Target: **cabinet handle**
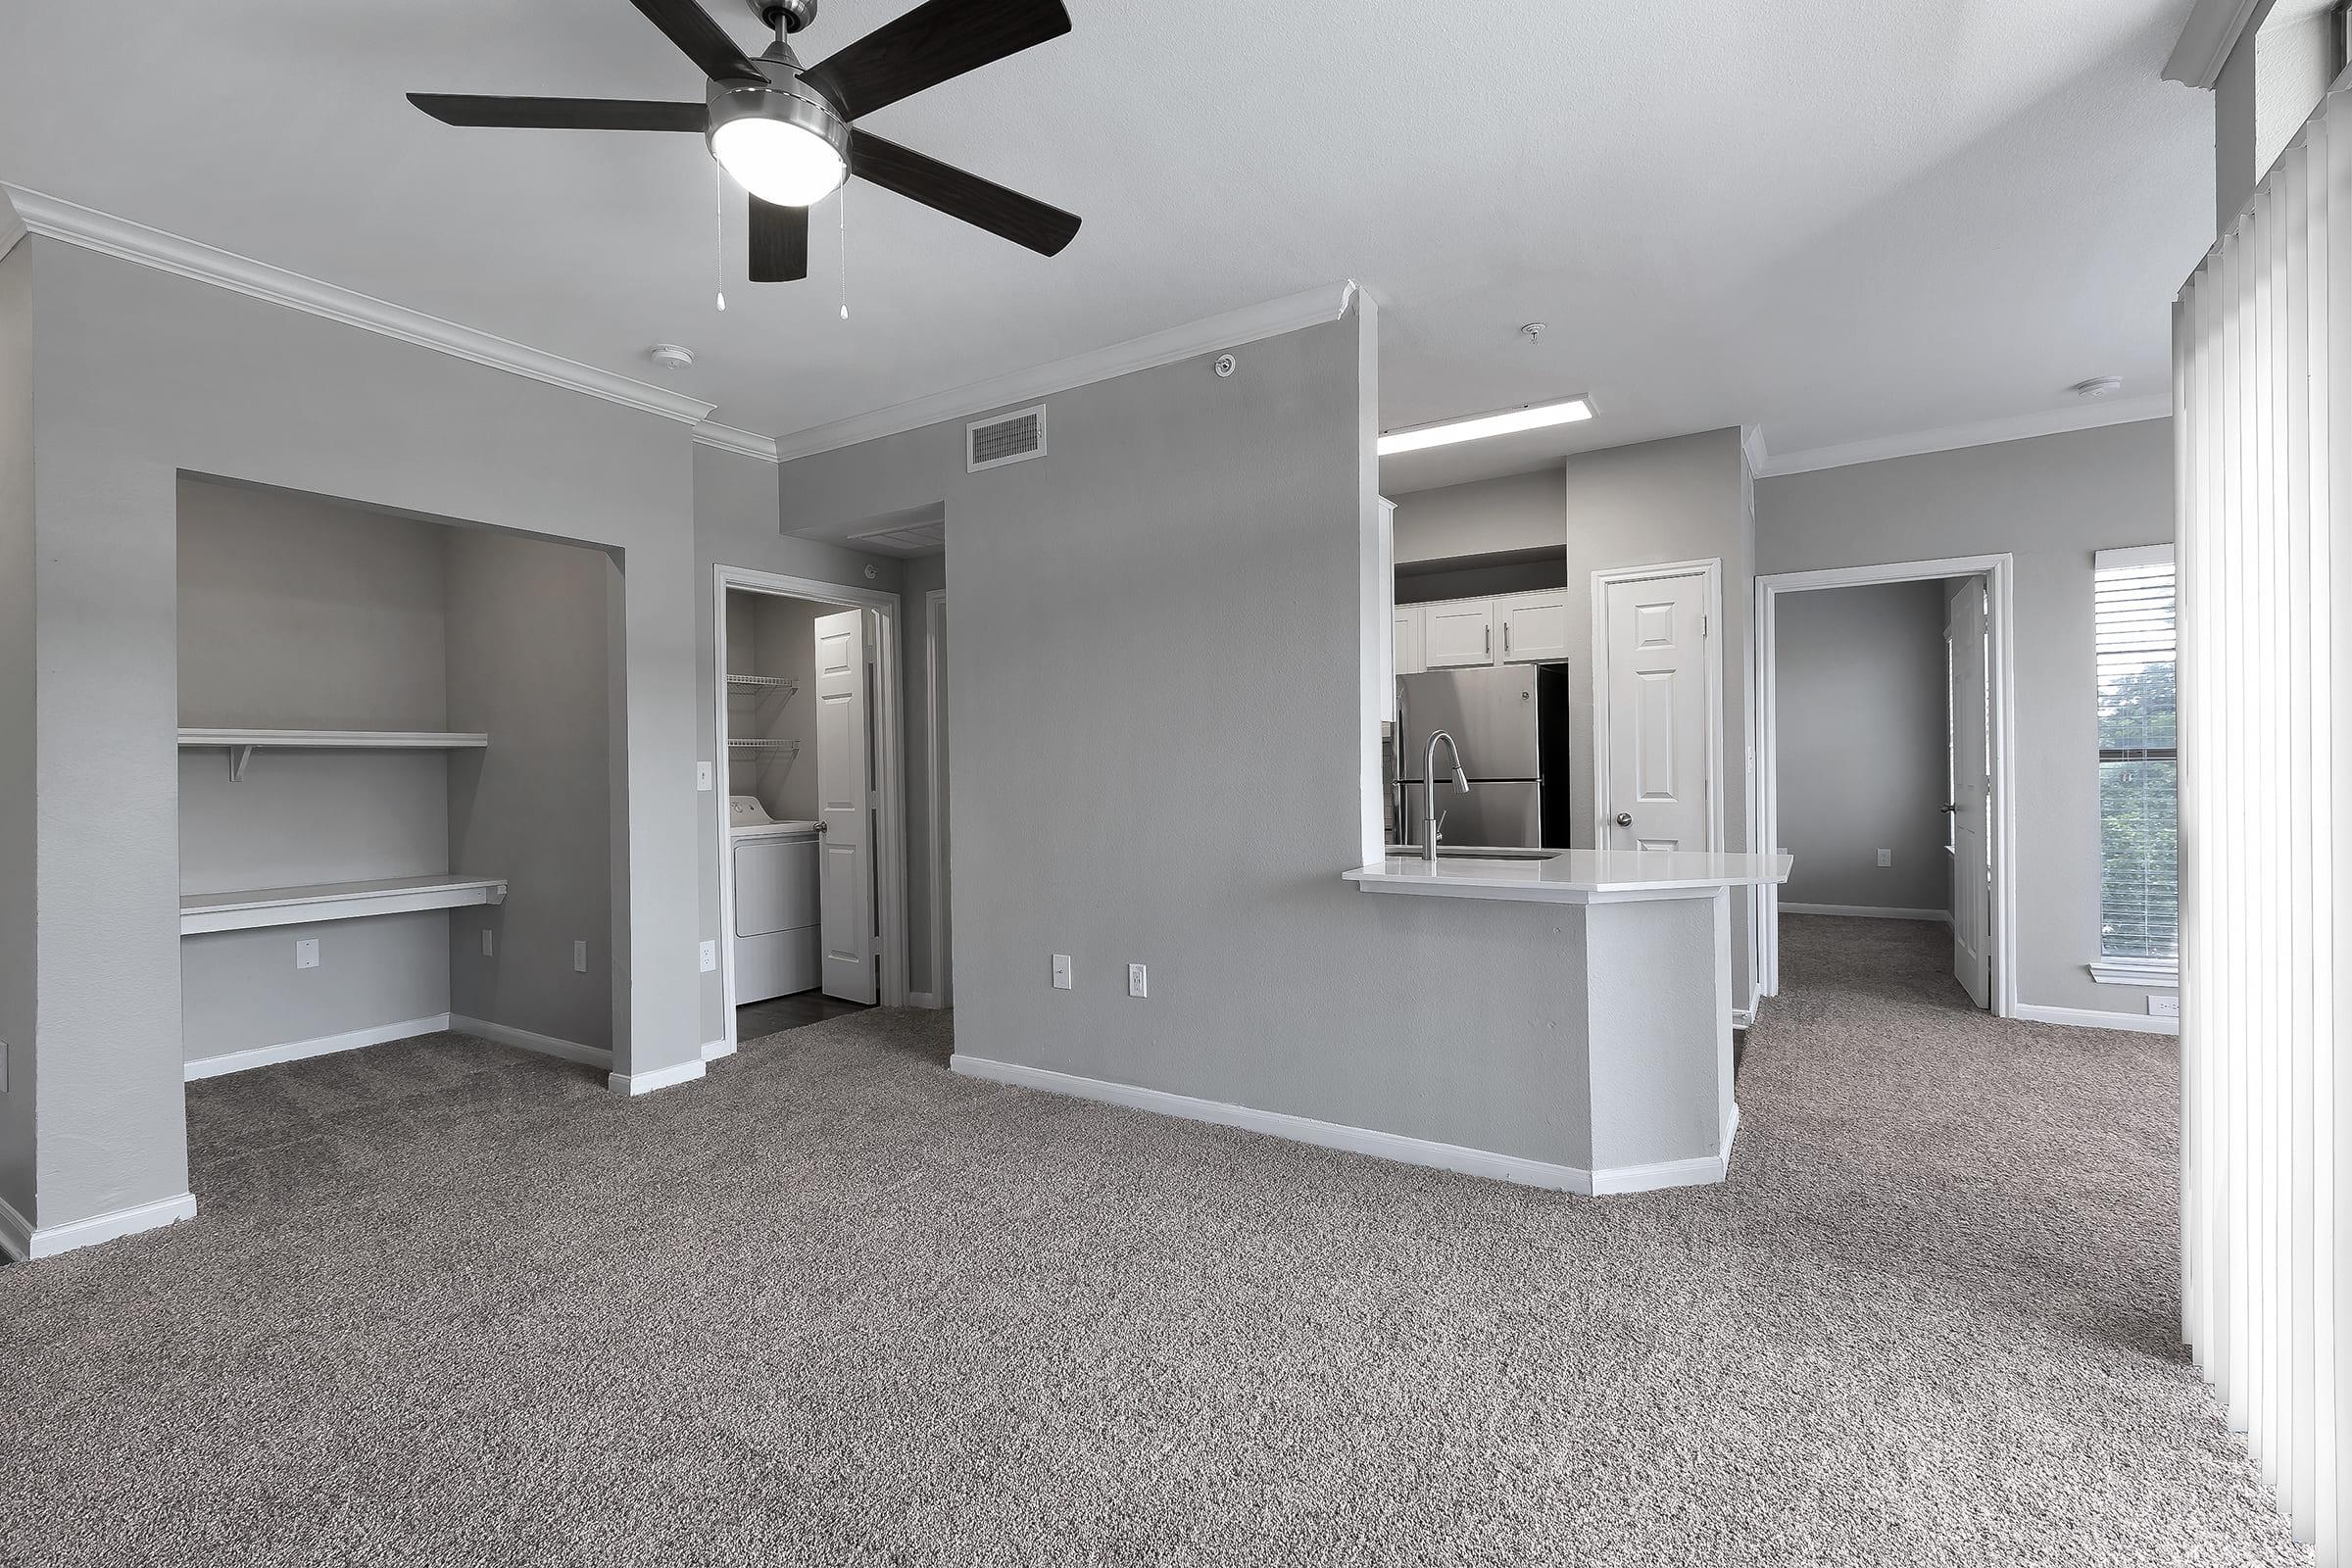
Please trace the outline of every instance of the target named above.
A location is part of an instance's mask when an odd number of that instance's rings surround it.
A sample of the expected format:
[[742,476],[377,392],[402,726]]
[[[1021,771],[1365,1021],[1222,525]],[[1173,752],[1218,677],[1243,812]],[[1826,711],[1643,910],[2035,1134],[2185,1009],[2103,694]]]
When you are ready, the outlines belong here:
[[1504,656],[1508,658],[1511,650],[1510,637],[1510,627],[1506,619],[1503,628]]
[[1491,661],[1493,654],[1493,627],[1491,622],[1485,629],[1484,657]]

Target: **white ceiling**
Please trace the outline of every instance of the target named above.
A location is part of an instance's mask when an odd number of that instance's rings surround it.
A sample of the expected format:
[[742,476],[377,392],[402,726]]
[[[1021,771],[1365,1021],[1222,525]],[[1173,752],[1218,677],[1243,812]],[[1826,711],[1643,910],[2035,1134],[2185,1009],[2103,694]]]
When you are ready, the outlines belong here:
[[[1383,422],[1396,426],[1589,391],[1601,416],[1571,431],[1422,454],[1383,468],[1396,491],[1530,466],[1562,452],[1735,423],[1759,424],[1776,454],[2070,408],[2073,381],[2119,374],[2130,398],[2168,390],[2169,300],[2212,237],[2211,98],[2158,77],[2189,0],[1648,0],[1638,6],[1382,0],[1071,0],[1073,34],[872,116],[870,128],[1083,214],[1087,227],[1060,259],[1043,259],[865,185],[849,188],[848,321],[831,205],[818,211],[809,282],[755,288],[742,278],[741,212],[729,215],[727,313],[713,310],[712,167],[696,136],[449,129],[406,105],[405,90],[697,98],[698,74],[623,0],[207,0],[154,7],[0,0],[0,178],[599,366],[659,382],[644,350],[662,340],[690,344],[698,362],[669,384],[718,403],[717,420],[777,436],[1350,276],[1383,305]],[[815,60],[907,8],[911,0],[829,0],[801,51]],[[742,0],[707,0],[748,48],[760,36]],[[1516,329],[1535,318],[1551,328],[1532,349]]]

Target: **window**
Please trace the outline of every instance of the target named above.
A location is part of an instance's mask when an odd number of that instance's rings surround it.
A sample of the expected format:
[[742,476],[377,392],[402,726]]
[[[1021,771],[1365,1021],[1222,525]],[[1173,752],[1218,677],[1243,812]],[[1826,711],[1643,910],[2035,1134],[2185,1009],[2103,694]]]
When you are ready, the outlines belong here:
[[2101,830],[2101,960],[2092,970],[2100,980],[2171,984],[2177,976],[2178,930],[2175,568],[2170,545],[2098,552],[2093,574]]

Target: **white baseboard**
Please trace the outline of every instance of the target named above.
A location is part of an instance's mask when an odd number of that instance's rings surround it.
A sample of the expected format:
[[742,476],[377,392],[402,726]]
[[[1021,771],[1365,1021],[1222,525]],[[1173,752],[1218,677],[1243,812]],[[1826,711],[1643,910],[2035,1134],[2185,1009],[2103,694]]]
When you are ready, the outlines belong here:
[[637,1074],[625,1074],[614,1070],[609,1074],[609,1085],[614,1092],[637,1096],[702,1078],[707,1070],[704,1060],[699,1058]]
[[1720,1184],[1725,1178],[1732,1150],[1740,1122],[1740,1111],[1735,1102],[1724,1120],[1720,1136],[1721,1155],[1633,1166],[1602,1169],[1592,1172],[1592,1191],[1595,1196],[1623,1195],[1678,1187]]
[[609,1050],[584,1045],[473,1017],[452,1014],[448,1026],[454,1032],[475,1035],[522,1050],[595,1067],[611,1068],[612,1056]]
[[[1728,1160],[1728,1140],[1723,1157],[1595,1171],[1436,1142],[956,1054],[951,1056],[951,1069],[965,1076],[1131,1107],[1189,1120],[1235,1127],[1281,1139],[1532,1187],[1592,1196],[1722,1181]],[[1737,1131],[1736,1106],[1726,1132]]]
[[2180,1019],[2142,1014],[2020,1004],[2014,1004],[2011,1015],[2019,1019],[2078,1027],[2108,1029],[2138,1033],[2179,1036]]
[[35,1229],[6,1201],[0,1201],[0,1248],[22,1260],[36,1260],[86,1248],[194,1217],[197,1205],[192,1194],[185,1194],[62,1225]]
[[1792,903],[1785,900],[1778,905],[1780,912],[1789,914],[1903,920],[1949,924],[1949,911],[1938,909],[1885,907],[1880,906]]
[[445,1013],[335,1035],[269,1046],[188,1061],[183,1066],[183,1081],[191,1081],[447,1031],[451,1026],[451,1016]]
[[908,1006],[937,1010],[941,1004],[933,992],[909,992],[907,998]]
[[707,1062],[734,1054],[738,1049],[737,1043],[722,1039],[706,1042],[701,1048],[702,1058]]

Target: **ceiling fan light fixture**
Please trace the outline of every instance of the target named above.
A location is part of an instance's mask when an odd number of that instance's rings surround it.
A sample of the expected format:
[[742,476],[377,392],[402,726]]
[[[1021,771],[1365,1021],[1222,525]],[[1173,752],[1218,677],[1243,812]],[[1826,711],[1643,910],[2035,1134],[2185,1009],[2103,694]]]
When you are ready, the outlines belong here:
[[823,199],[841,186],[848,174],[849,127],[832,110],[795,82],[790,87],[727,86],[712,93],[710,147],[713,157],[742,187],[762,200],[778,206],[806,208]]

